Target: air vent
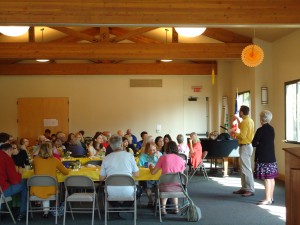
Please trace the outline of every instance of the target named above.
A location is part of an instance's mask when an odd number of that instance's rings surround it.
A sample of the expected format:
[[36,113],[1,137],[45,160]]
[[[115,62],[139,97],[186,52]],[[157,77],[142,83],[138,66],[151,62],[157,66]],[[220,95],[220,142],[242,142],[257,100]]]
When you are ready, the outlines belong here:
[[162,79],[130,79],[130,87],[162,87]]

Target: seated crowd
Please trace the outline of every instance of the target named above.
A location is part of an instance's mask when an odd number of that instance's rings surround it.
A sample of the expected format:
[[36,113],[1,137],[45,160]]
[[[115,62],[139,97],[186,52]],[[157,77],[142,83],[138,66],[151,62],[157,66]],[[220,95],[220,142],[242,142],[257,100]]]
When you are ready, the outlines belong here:
[[[60,131],[52,135],[50,130],[46,129],[44,135],[39,135],[35,145],[30,146],[29,140],[23,137],[17,142],[12,136],[4,132],[0,133],[0,185],[6,197],[21,194],[20,200],[20,211],[16,221],[21,221],[26,214],[27,188],[25,179],[21,179],[24,168],[29,169],[34,168],[34,175],[50,175],[56,177],[56,170],[60,171],[63,175],[68,175],[69,171],[61,161],[62,157],[68,156],[75,157],[89,157],[91,158],[99,156],[103,158],[100,174],[100,181],[104,181],[106,177],[115,174],[127,174],[133,176],[139,176],[139,167],[148,167],[151,174],[156,174],[161,168],[162,174],[180,172],[184,171],[187,162],[177,154],[184,154],[189,159],[192,166],[195,169],[202,159],[202,147],[196,133],[191,133],[189,143],[185,144],[183,135],[179,134],[176,138],[178,143],[172,140],[171,136],[167,133],[164,137],[160,136],[155,138],[144,131],[140,134],[142,140],[138,141],[136,136],[132,134],[131,130],[127,129],[126,133],[119,129],[113,136],[110,131],[96,132],[91,140],[84,137],[84,131],[66,134]],[[147,192],[148,200],[148,208],[154,207],[154,203],[152,195],[158,185],[158,181],[152,180],[139,183]],[[35,187],[30,189],[30,193],[42,198],[46,198],[54,192],[54,189],[50,187]],[[48,213],[50,208],[49,201],[43,201],[42,204],[44,213],[43,217],[48,219]],[[112,194],[125,194],[131,190],[122,189],[124,190],[110,190]],[[166,191],[178,191],[180,186],[161,187]],[[167,199],[162,199],[163,214],[167,213],[165,209]],[[175,213],[179,212],[177,199],[172,199],[173,203],[177,206]],[[116,206],[121,203],[115,202],[110,202],[112,206]]]

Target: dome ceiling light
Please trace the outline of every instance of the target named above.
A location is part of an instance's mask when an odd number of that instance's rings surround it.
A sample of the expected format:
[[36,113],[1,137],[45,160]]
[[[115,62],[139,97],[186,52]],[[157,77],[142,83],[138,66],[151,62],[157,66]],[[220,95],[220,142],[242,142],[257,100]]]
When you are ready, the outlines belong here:
[[15,37],[20,36],[26,33],[27,31],[28,33],[29,26],[0,26],[0,33],[4,34],[3,35]]
[[175,27],[176,32],[182,36],[187,37],[195,37],[200,35],[207,29],[203,27]]

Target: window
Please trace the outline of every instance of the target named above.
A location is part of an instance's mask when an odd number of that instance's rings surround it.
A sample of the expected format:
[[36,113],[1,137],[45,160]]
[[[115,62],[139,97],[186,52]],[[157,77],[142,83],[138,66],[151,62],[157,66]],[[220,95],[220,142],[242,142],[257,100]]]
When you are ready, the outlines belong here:
[[250,96],[250,91],[245,91],[247,92],[242,92],[238,93],[238,105],[239,107],[243,105],[245,105],[249,107],[251,109],[250,105],[251,101]]
[[294,143],[300,143],[300,80],[296,80],[294,81],[286,82],[285,85],[285,138],[287,142]]

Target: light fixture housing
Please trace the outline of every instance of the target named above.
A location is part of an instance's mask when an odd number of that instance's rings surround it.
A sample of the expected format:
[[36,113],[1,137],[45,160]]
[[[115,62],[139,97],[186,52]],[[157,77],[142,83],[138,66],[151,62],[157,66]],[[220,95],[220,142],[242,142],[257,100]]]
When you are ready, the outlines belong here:
[[20,36],[24,34],[28,31],[29,27],[30,26],[0,26],[0,33],[4,34],[3,35],[15,37]]
[[180,35],[186,37],[195,37],[200,35],[207,29],[204,27],[175,27],[176,32]]
[[263,105],[267,105],[268,103],[268,88],[266,87],[261,87],[261,104]]
[[49,59],[36,59],[36,61],[41,62],[49,62]]
[[172,62],[174,60],[168,59],[162,59],[159,61],[164,62]]

